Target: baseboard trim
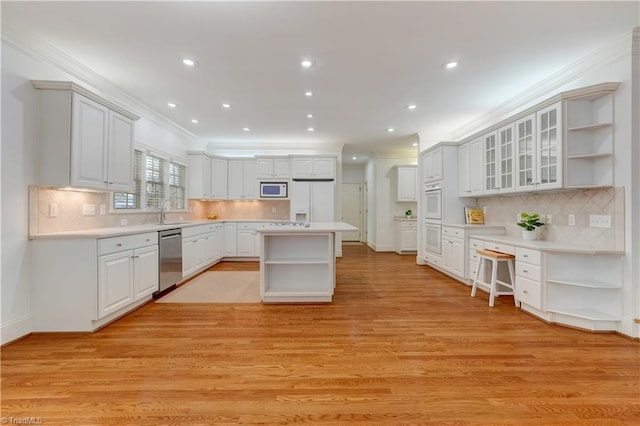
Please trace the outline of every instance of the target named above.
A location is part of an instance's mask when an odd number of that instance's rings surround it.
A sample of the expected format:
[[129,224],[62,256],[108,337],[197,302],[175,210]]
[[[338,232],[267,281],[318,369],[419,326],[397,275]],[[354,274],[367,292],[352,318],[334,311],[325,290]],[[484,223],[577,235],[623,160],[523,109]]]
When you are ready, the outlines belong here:
[[32,322],[31,315],[25,315],[25,316],[5,322],[0,325],[1,344],[3,345],[8,344],[23,337],[24,337],[32,332]]

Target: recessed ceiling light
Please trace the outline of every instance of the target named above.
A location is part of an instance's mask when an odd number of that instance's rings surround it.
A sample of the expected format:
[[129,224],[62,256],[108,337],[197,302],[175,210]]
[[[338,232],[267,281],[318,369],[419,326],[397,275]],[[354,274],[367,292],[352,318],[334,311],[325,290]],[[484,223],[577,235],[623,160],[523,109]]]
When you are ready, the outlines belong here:
[[252,131],[251,130],[251,128],[247,127],[243,127],[243,128],[242,130],[246,132]]
[[358,158],[354,156],[353,155],[352,160],[356,160]]
[[315,131],[315,128],[314,127],[310,127],[306,129],[308,130],[307,131],[311,132]]
[[177,106],[178,105],[172,102],[169,102],[167,103],[168,107],[172,108],[176,108]]
[[306,91],[304,95],[308,97],[314,96],[312,95],[314,94],[310,91]]
[[415,143],[411,143],[413,144],[411,145],[415,147],[419,145],[418,144],[417,142],[413,142]]
[[223,103],[221,104],[223,108],[228,109],[229,109],[231,105],[227,103]]
[[300,63],[303,68],[309,68],[313,66],[313,62],[311,60],[305,59],[306,60],[302,60]]
[[198,65],[197,61],[188,58],[184,58],[183,60],[182,58],[182,63],[186,66],[190,67],[194,67]]
[[307,118],[313,118],[313,114],[307,114]]
[[416,104],[408,104],[406,107],[406,109],[411,110],[413,110],[417,108]]
[[450,70],[455,68],[458,66],[458,62],[456,61],[451,61],[446,63],[445,62],[444,67],[445,69]]
[[191,121],[193,124],[197,124],[200,122],[196,119],[192,119]]
[[386,131],[389,132],[394,132],[395,130],[394,128],[390,127],[391,128],[387,128]]

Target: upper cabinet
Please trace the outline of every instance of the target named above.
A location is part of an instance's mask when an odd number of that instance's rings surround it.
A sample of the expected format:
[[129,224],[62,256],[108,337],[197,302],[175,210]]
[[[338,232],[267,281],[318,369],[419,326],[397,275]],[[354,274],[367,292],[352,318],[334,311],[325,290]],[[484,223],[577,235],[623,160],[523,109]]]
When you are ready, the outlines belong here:
[[482,195],[483,191],[483,171],[482,167],[483,163],[479,159],[483,158],[483,138],[476,139],[458,146],[458,185],[460,197],[472,197]]
[[259,184],[256,175],[256,160],[238,159],[230,159],[228,162],[228,199],[234,200],[255,199],[259,199]]
[[39,144],[39,184],[57,187],[73,187],[114,191],[129,191],[132,186],[132,163],[134,132],[134,123],[139,117],[104,99],[70,82],[33,81],[34,86],[39,89],[40,101]]
[[403,165],[401,166],[394,166],[394,177],[396,201],[401,202],[413,202],[417,201],[417,166],[409,165]]
[[472,166],[479,156],[472,152],[472,145],[478,141],[477,134],[459,146],[459,195],[465,197],[520,192],[529,192],[546,190],[605,187],[614,185],[614,95],[619,83],[604,83],[562,93],[503,122],[483,132],[480,138],[482,145],[482,192],[471,191],[470,185],[480,177],[471,178]]
[[211,199],[211,158],[205,154],[196,154],[188,153],[188,186],[187,197],[193,199]]
[[211,160],[211,199],[218,200],[226,200],[228,196],[228,160],[224,158],[212,157]]
[[295,179],[307,178],[312,179],[334,179],[335,175],[336,159],[332,157],[293,157],[291,160],[292,178]]
[[425,152],[423,155],[422,167],[423,173],[423,182],[425,183],[440,180],[442,179],[442,162],[443,160],[441,147],[433,150]]
[[257,179],[290,179],[290,159],[287,157],[280,158],[264,157],[256,157],[257,165]]

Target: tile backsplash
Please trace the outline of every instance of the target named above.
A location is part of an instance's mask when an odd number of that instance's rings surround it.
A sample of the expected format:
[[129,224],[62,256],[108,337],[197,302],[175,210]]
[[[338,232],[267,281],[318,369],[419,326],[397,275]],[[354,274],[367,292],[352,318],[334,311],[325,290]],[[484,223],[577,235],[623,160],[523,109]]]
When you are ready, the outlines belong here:
[[[624,187],[619,187],[609,188],[520,195],[514,196],[497,196],[478,199],[477,206],[485,209],[485,224],[505,226],[507,236],[520,237],[522,229],[516,225],[519,212],[538,213],[544,218],[547,214],[552,216],[552,222],[542,227],[541,236],[543,240],[593,247],[594,248],[624,250]],[[589,226],[590,215],[611,215],[612,228],[597,228]],[[569,226],[568,218],[571,214],[575,215],[575,226]]]
[[[109,210],[111,194],[107,193],[57,189],[34,186],[29,186],[29,234],[61,232],[100,228],[139,225],[159,222],[159,213],[141,213],[113,212]],[[206,219],[208,214],[216,214],[221,219],[289,220],[289,200],[213,201],[188,200],[188,211],[168,212],[166,216],[168,221],[174,221]],[[94,215],[84,215],[84,209],[94,210]],[[51,208],[56,209],[55,217],[51,217]]]

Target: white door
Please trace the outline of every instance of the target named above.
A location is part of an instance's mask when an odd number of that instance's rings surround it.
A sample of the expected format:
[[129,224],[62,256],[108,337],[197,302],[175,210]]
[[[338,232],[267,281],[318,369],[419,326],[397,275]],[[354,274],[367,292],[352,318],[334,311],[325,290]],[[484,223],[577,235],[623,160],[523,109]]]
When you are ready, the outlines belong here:
[[359,229],[355,231],[347,232],[342,232],[342,241],[361,241],[361,225],[362,209],[361,184],[357,183],[342,183],[342,205],[341,220]]

